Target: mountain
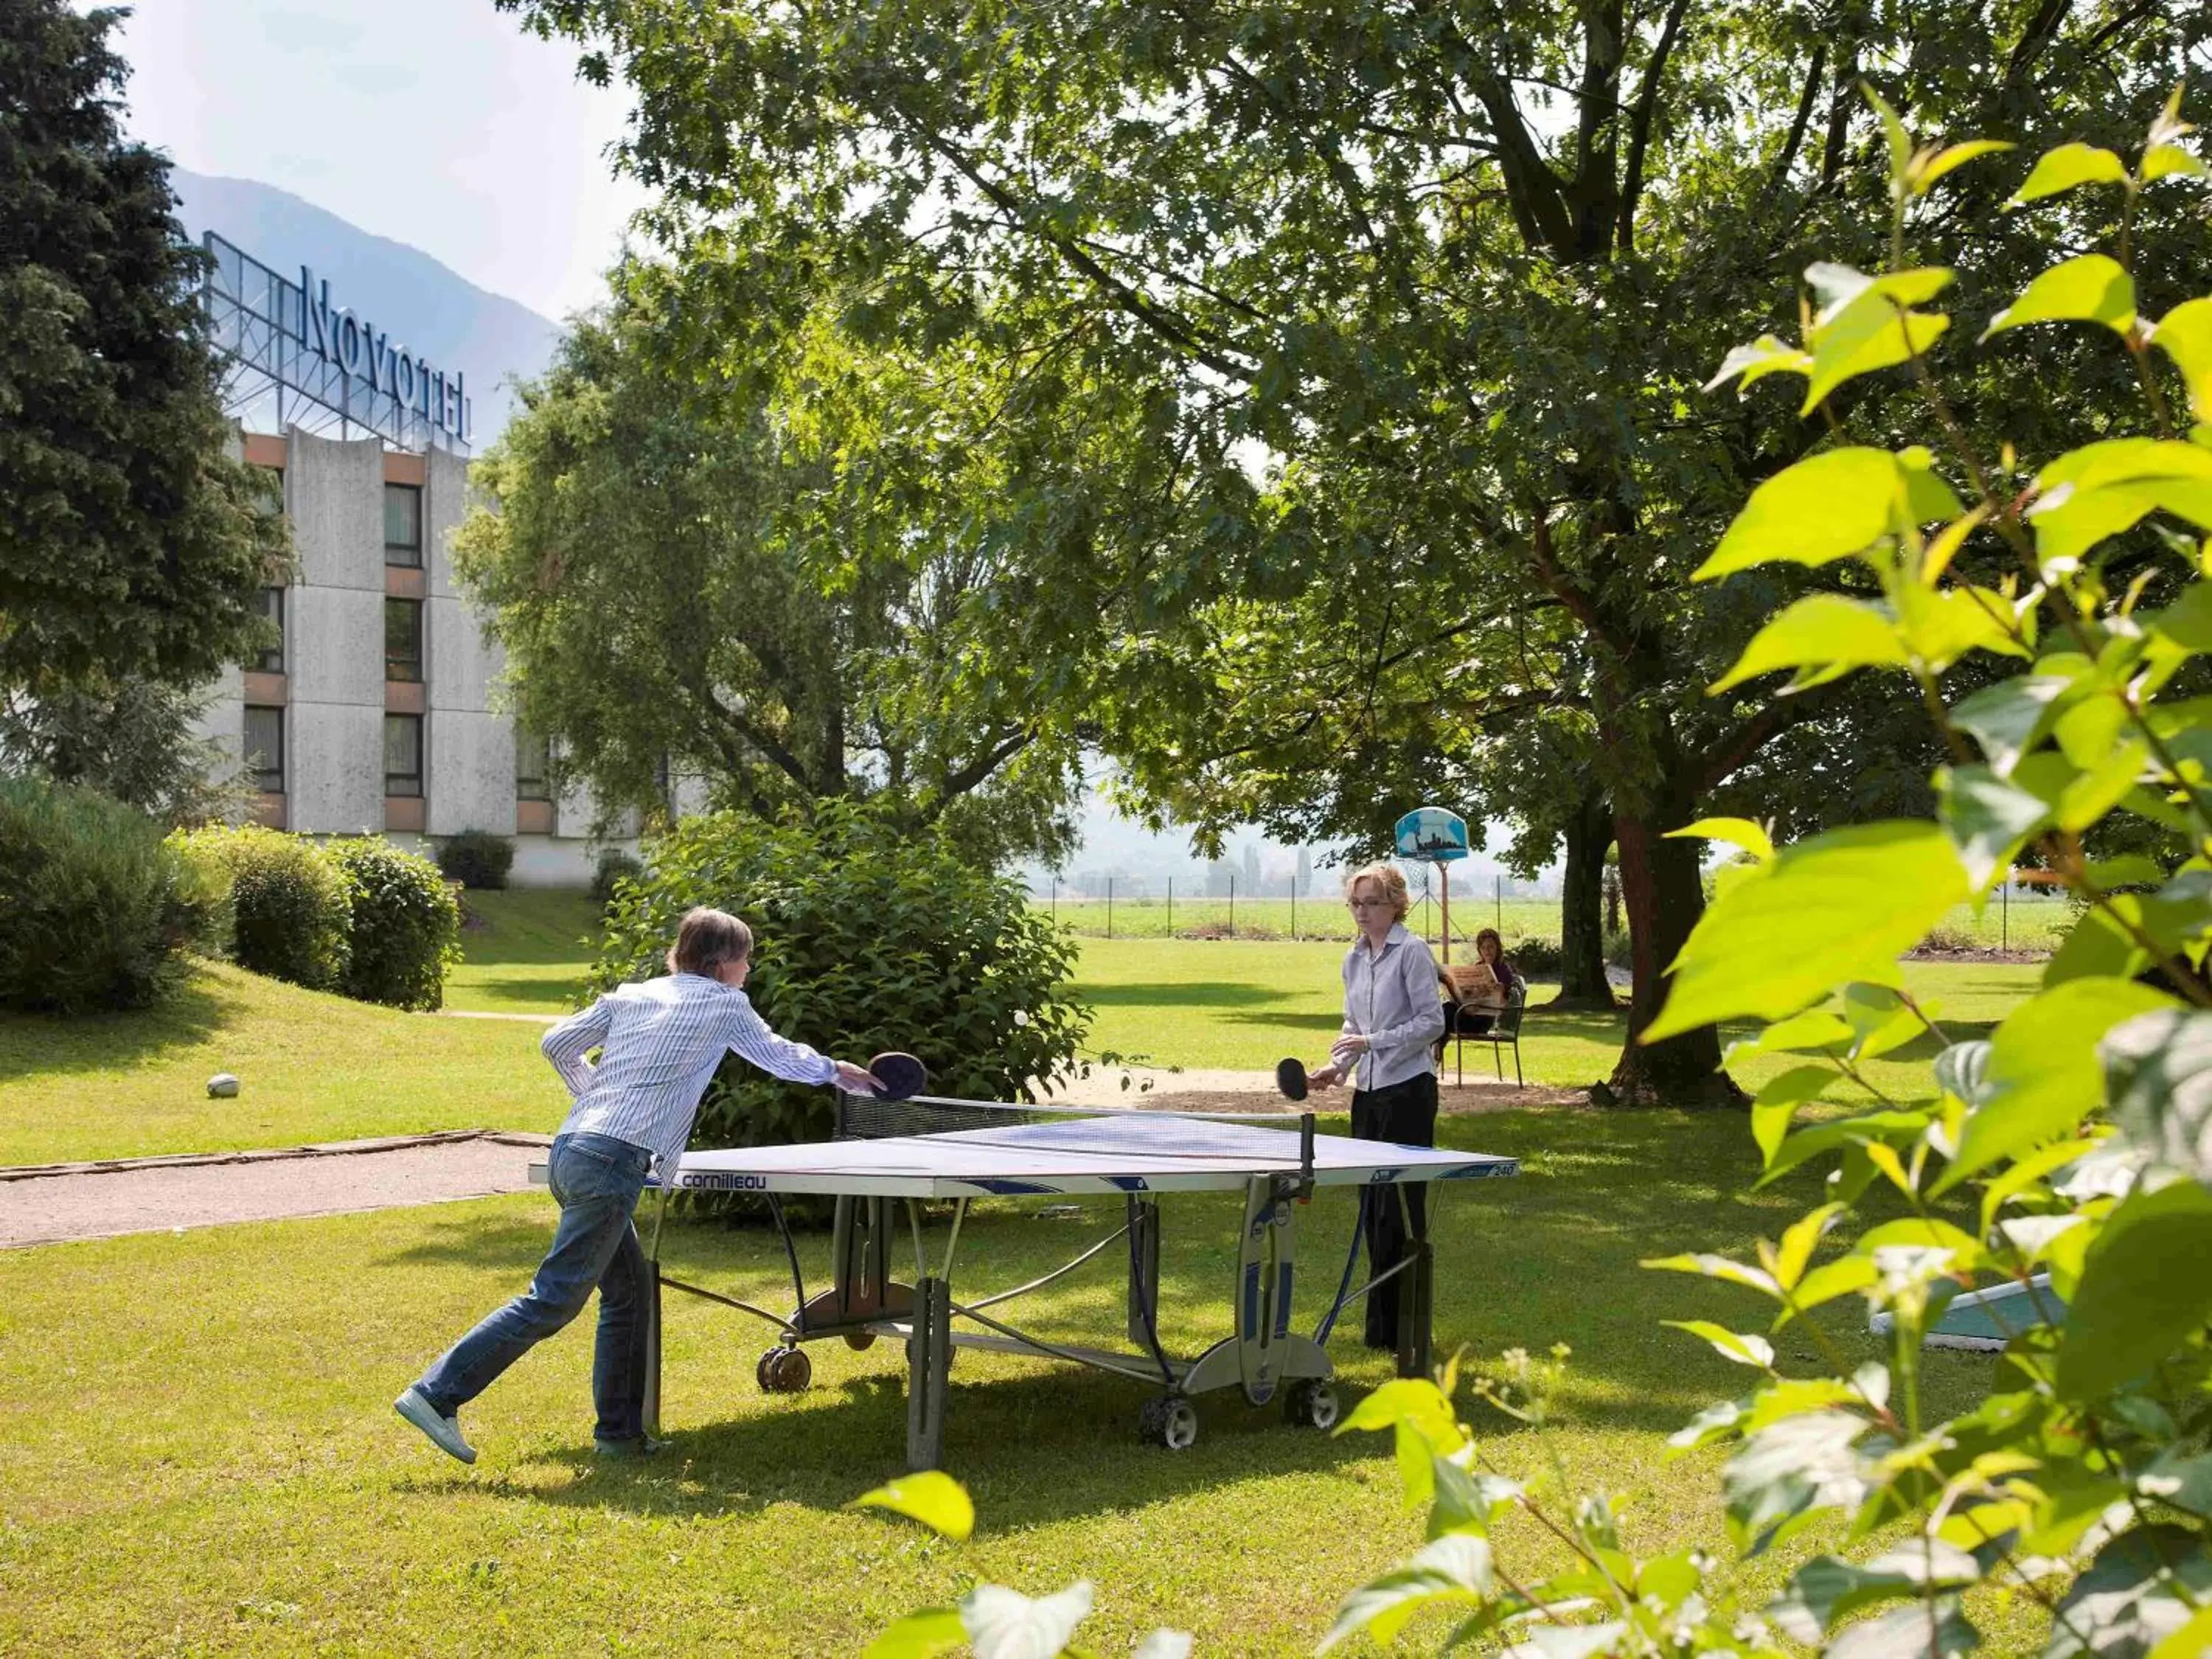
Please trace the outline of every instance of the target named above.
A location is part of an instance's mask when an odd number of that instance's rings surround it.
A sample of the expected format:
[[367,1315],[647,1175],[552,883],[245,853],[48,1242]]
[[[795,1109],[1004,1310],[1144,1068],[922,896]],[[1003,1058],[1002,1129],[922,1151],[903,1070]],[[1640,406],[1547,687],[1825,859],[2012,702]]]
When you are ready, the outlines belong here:
[[349,309],[440,367],[466,374],[475,416],[475,452],[480,453],[502,430],[513,407],[512,380],[533,378],[545,368],[562,330],[515,301],[481,289],[416,248],[368,233],[297,196],[256,181],[202,175],[173,166],[170,179],[180,202],[179,217],[195,242],[210,229],[258,260],[295,281],[303,263],[329,283],[331,306]]

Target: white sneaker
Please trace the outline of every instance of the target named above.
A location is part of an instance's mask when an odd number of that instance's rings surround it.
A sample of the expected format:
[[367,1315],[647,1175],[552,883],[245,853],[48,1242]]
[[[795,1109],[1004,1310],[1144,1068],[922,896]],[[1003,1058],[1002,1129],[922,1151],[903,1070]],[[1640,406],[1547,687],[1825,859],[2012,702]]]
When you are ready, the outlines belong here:
[[440,1414],[417,1386],[410,1386],[393,1404],[398,1413],[425,1435],[438,1448],[465,1464],[473,1464],[477,1455],[461,1437],[456,1417]]

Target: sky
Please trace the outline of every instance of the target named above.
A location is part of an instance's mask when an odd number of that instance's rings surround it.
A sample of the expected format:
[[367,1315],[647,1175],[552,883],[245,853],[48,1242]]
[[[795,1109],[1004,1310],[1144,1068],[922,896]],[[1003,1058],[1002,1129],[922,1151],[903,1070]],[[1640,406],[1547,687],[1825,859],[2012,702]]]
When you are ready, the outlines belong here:
[[140,0],[119,32],[119,48],[134,70],[127,90],[129,131],[192,172],[255,179],[290,191],[371,232],[423,250],[477,286],[507,296],[556,321],[594,301],[641,191],[612,175],[605,149],[621,136],[630,106],[623,91],[599,92],[576,79],[574,46],[536,40],[488,0]]

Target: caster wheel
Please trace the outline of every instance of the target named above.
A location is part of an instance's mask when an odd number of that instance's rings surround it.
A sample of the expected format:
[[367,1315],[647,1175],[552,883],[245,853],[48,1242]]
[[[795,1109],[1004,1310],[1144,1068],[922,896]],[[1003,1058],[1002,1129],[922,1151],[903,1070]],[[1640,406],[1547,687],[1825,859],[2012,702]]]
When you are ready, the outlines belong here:
[[775,1392],[795,1393],[804,1391],[811,1383],[811,1361],[803,1350],[795,1347],[781,1350],[771,1371]]
[[1140,1436],[1146,1442],[1174,1451],[1190,1447],[1197,1438],[1198,1423],[1195,1411],[1188,1399],[1176,1394],[1147,1399],[1140,1408],[1139,1424]]
[[1292,1384],[1283,1402],[1285,1419],[1293,1425],[1326,1431],[1332,1429],[1339,1419],[1340,1406],[1333,1389],[1326,1382],[1307,1378]]
[[776,1391],[772,1377],[774,1365],[782,1349],[779,1347],[771,1347],[763,1352],[757,1363],[756,1372],[757,1385],[763,1393],[770,1393]]
[[849,1349],[857,1352],[866,1351],[878,1340],[877,1334],[871,1332],[860,1332],[845,1334],[842,1339]]

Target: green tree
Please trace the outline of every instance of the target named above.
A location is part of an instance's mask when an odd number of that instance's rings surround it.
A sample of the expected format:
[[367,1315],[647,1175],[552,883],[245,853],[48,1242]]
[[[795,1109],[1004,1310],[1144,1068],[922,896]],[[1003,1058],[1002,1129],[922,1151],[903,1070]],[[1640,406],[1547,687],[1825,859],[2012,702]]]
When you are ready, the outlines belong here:
[[520,718],[557,741],[557,769],[590,781],[603,805],[665,811],[669,771],[703,779],[713,805],[770,817],[834,799],[882,795],[918,824],[939,823],[981,863],[1066,847],[1078,774],[1074,736],[981,645],[1002,601],[989,550],[946,514],[961,498],[930,435],[940,393],[894,352],[875,352],[802,316],[756,374],[729,380],[696,376],[670,343],[658,273],[634,268],[605,313],[578,323],[544,380],[524,391],[524,410],[475,471],[491,504],[471,514],[455,537],[456,568],[507,650]]
[[0,691],[11,701],[137,681],[183,688],[204,681],[264,639],[258,591],[285,568],[287,532],[240,463],[228,457],[216,365],[196,296],[202,258],[180,236],[163,158],[122,137],[117,118],[126,68],[106,43],[120,12],[75,13],[63,0],[0,0]]
[[[1793,573],[1765,591],[1694,589],[1687,579],[1745,490],[1824,441],[1826,427],[1767,398],[1716,409],[1697,390],[1736,333],[1742,299],[1820,252],[1867,264],[1863,207],[1885,190],[1856,79],[1911,83],[1934,124],[2000,119],[2033,141],[2136,128],[2189,64],[2203,19],[2157,9],[2117,22],[2061,4],[1588,4],[1576,7],[1106,1],[1070,8],[845,3],[703,16],[678,0],[501,0],[537,28],[582,42],[587,74],[622,72],[640,98],[628,161],[669,203],[663,222],[742,356],[742,312],[788,308],[832,276],[921,339],[957,337],[988,300],[994,329],[959,338],[982,362],[1061,342],[1087,374],[1156,404],[1163,422],[1088,535],[1060,540],[1049,588],[1127,633],[1114,675],[1053,670],[1088,633],[1070,628],[1024,661],[1117,732],[1109,749],[1175,757],[1208,715],[1194,674],[1159,697],[1131,696],[1163,663],[1196,658],[1212,603],[1351,591],[1383,554],[1372,537],[1333,540],[1314,501],[1379,502],[1455,556],[1484,606],[1556,607],[1587,645],[1595,776],[1610,803],[1635,951],[1634,1031],[1656,1018],[1671,963],[1702,910],[1697,850],[1668,836],[1810,706],[1704,690],[1778,598],[1840,573]],[[1728,1094],[1713,1030],[1626,1049],[1613,1081],[1626,1097]],[[2007,269],[2024,254],[2019,235],[1985,212],[2002,184],[1955,179],[1929,232],[1963,267]],[[2064,356],[2033,373],[2069,410],[2118,395],[2110,367]],[[1048,468],[1008,469],[1012,509],[1060,515],[1069,503]],[[1838,418],[1879,431],[1890,394],[1882,387],[1848,398]],[[2202,225],[2160,245],[2163,258],[2203,258]],[[1135,487],[1166,471],[1164,501]]]

